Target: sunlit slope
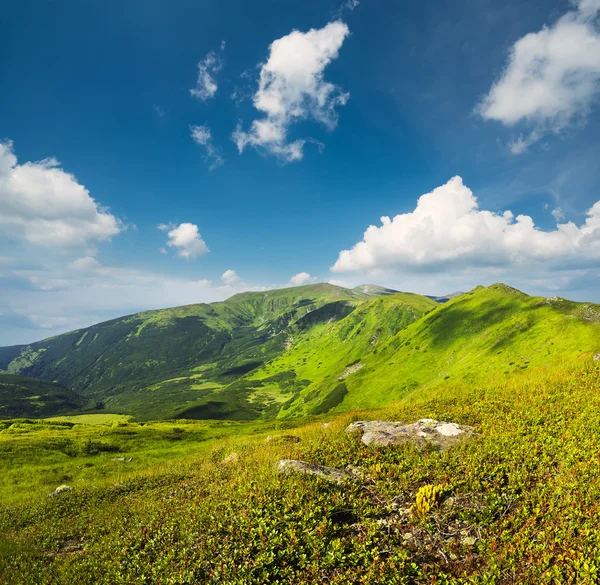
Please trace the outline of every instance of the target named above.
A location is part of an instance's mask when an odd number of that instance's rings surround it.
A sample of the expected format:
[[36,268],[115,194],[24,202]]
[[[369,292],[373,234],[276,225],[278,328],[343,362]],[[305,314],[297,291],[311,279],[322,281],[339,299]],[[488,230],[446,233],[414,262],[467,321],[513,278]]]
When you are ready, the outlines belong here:
[[[171,417],[188,404],[194,404],[201,398],[284,351],[288,328],[307,329],[321,322],[343,318],[360,302],[368,297],[361,293],[326,284],[319,284],[280,290],[238,294],[221,303],[193,305],[141,313],[106,322],[29,345],[0,349],[0,370],[59,383],[84,394],[92,404],[101,399],[107,408],[133,414],[144,414],[154,417]],[[217,381],[211,387],[207,381]]]
[[[407,293],[396,293],[374,298],[363,303],[344,319],[335,323],[326,323],[314,328],[306,335],[290,337],[288,350],[283,354],[250,376],[253,380],[262,381],[266,387],[276,391],[278,379],[281,389],[293,393],[281,407],[280,416],[297,412],[299,408],[292,408],[301,392],[302,399],[299,404],[309,404],[311,396],[316,399],[308,409],[300,408],[300,412],[312,414],[324,412],[337,405],[343,396],[344,380],[360,367],[363,356],[371,354],[387,340],[437,307],[437,303],[423,296]],[[320,389],[325,393],[312,395]]]
[[[542,367],[552,369],[592,359],[600,350],[600,306],[586,303],[576,303],[557,298],[551,299],[532,297],[504,285],[498,284],[488,287],[480,287],[439,307],[381,344],[361,347],[363,352],[352,353],[352,360],[364,365],[346,377],[340,387],[338,370],[306,387],[282,415],[287,416],[325,410],[322,405],[333,405],[338,410],[379,406],[398,399],[416,389],[446,380],[480,383],[505,379],[515,373]],[[310,358],[318,363],[325,360],[325,350],[320,350]],[[340,400],[336,405],[331,398],[333,391]],[[290,355],[285,357],[292,363],[294,358]],[[337,327],[346,325],[344,320]]]
[[0,419],[16,417],[32,417],[45,416],[50,414],[65,413],[76,411],[85,403],[81,396],[66,388],[55,384],[20,376],[5,374],[0,374]]

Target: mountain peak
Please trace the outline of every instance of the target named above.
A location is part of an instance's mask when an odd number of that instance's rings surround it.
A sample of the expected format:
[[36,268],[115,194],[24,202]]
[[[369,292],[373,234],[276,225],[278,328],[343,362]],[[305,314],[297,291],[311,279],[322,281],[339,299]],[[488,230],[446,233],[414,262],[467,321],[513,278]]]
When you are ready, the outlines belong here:
[[371,284],[364,284],[355,287],[351,290],[358,292],[371,296],[380,296],[394,294],[400,291],[395,290],[387,288],[377,285]]

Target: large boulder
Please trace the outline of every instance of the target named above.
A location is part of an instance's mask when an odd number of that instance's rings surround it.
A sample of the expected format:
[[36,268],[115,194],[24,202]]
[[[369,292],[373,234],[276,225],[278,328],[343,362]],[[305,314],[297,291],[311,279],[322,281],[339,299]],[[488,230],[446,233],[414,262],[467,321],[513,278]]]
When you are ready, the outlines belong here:
[[279,461],[278,466],[278,470],[282,473],[295,473],[316,475],[326,480],[339,483],[344,481],[357,478],[357,474],[354,470],[346,470],[339,468],[322,466],[297,460],[284,459]]
[[346,432],[362,432],[361,441],[367,445],[384,446],[409,443],[421,448],[432,445],[442,450],[447,449],[463,439],[471,437],[475,435],[473,428],[459,425],[455,423],[439,421],[432,419],[422,419],[414,423],[408,424],[380,420],[368,421],[357,421],[347,427]]

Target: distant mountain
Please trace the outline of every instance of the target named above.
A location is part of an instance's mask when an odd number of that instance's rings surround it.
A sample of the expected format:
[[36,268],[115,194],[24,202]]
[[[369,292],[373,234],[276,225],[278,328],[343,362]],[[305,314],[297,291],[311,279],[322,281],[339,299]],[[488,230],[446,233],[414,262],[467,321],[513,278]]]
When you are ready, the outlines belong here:
[[462,295],[466,293],[460,291],[458,291],[447,295],[439,296],[432,296],[426,295],[427,297],[428,298],[433,300],[438,303],[445,303],[454,298]]
[[365,294],[371,297],[387,295],[398,293],[399,291],[383,287],[378,285],[368,284],[364,284],[356,287],[351,290]]
[[[104,406],[106,411],[133,415],[141,419],[160,418],[243,419],[296,417],[332,411],[379,406],[398,399],[410,392],[447,380],[466,380],[484,383],[518,373],[529,368],[551,368],[590,359],[600,352],[600,306],[529,296],[503,284],[478,288],[443,302],[428,297],[366,285],[350,290],[325,283],[271,291],[242,293],[220,303],[194,305],[135,314],[24,346],[0,348],[0,370],[56,383],[74,393],[55,408]],[[21,402],[24,414],[32,412],[29,402]],[[8,404],[0,395],[0,405]]]
[[[413,322],[402,325],[389,322],[397,312],[408,310],[399,300],[402,293],[373,299],[364,303],[349,316],[328,328],[316,330],[309,338],[300,340],[286,353],[251,375],[253,382],[262,380],[273,391],[271,380],[293,375],[307,385],[292,395],[279,411],[278,417],[293,417],[335,410],[371,408],[385,405],[421,388],[449,380],[486,384],[495,379],[501,381],[530,368],[563,368],[600,355],[600,305],[529,296],[501,283],[488,287],[479,287],[442,304],[414,294],[423,317],[413,308]],[[424,300],[434,306],[423,305]]]
[[[377,285],[369,284],[362,285],[359,285],[351,290],[373,297],[394,294],[398,293],[399,291]],[[438,303],[445,303],[458,296],[465,294],[464,292],[458,291],[447,295],[437,296],[423,295]]]

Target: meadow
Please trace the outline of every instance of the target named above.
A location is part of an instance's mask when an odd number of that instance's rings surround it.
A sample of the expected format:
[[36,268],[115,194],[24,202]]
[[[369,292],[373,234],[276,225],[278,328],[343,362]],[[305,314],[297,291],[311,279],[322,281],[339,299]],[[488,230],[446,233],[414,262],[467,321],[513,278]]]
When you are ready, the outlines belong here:
[[[237,584],[292,583],[585,584],[598,583],[600,576],[600,366],[591,359],[566,369],[530,368],[499,382],[444,381],[434,388],[425,388],[383,408],[279,422],[170,421],[142,423],[120,419],[3,420],[0,435],[1,463],[0,582],[8,584]],[[473,426],[479,436],[445,451],[419,450],[414,446],[369,447],[343,429],[353,420],[377,418],[410,422],[426,417]],[[280,458],[295,458],[317,464],[360,467],[360,478],[339,484],[308,475],[281,475],[275,467]],[[425,514],[414,514],[415,495],[425,486],[435,486],[439,497]],[[47,495],[62,482],[74,488],[51,498]]]

